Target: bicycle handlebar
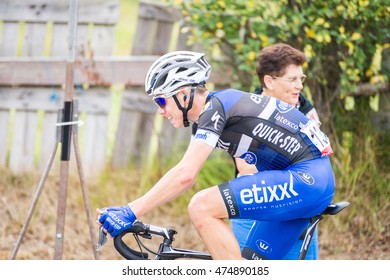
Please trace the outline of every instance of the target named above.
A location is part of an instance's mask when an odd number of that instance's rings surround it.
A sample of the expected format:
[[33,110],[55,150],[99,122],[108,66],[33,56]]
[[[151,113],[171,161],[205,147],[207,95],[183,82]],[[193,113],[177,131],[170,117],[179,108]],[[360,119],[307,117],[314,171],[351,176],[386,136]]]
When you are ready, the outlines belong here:
[[164,228],[148,224],[144,224],[139,221],[135,221],[132,227],[118,234],[114,239],[114,246],[119,253],[126,259],[131,260],[143,260],[148,259],[148,253],[135,250],[129,247],[122,239],[126,234],[131,233],[150,239],[152,238],[151,234],[160,236],[169,241],[172,242],[174,233],[176,235],[176,231],[172,229]]

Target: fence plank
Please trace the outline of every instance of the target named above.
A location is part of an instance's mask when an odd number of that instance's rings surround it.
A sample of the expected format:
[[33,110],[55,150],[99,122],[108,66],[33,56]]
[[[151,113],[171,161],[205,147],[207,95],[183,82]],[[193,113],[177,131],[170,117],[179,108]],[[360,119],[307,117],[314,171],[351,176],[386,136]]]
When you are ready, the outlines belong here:
[[[52,91],[48,88],[0,88],[0,109],[4,115],[9,114],[11,109],[16,109],[13,121],[10,158],[10,167],[17,172],[23,172],[33,169],[35,160],[34,156],[36,137],[36,132],[38,129],[38,117],[37,110],[43,110],[48,113],[52,112],[55,113],[60,107],[60,103],[52,97]],[[42,128],[44,135],[48,135],[50,130],[52,140],[55,135],[55,122],[50,127],[45,122]],[[11,127],[5,127],[1,134],[9,135],[11,132]],[[41,166],[41,161],[45,159],[43,156],[38,156],[38,165]],[[41,149],[45,153],[45,147],[47,150],[46,142],[44,142]]]
[[[16,1],[12,0],[2,0],[0,3],[0,11],[3,11],[0,15],[0,20],[17,22],[22,20],[26,21],[43,22],[51,22],[49,21],[67,23],[69,20],[69,0],[63,0],[50,1],[44,0],[20,0]],[[116,24],[119,13],[119,0],[84,0],[79,1],[78,14],[78,23],[88,23],[92,22],[106,24]]]
[[[113,84],[124,84],[128,86],[144,86],[145,78],[147,72],[152,63],[159,57],[155,56],[131,56],[127,57],[96,57],[92,59],[77,59],[75,67],[75,83],[80,84],[87,83],[91,85],[96,85],[109,86]],[[65,80],[66,62],[64,58],[22,58],[16,59],[0,57],[0,84],[12,86],[19,85],[60,85],[64,84]],[[225,84],[229,84],[230,78],[228,69],[222,69],[225,71],[212,71],[209,81],[210,83]]]
[[67,43],[67,36],[64,35],[68,33],[68,28],[67,24],[55,22],[52,27],[52,37],[51,44],[50,55],[54,57],[66,57],[68,44]]
[[80,140],[80,144],[83,148],[82,155],[83,162],[85,165],[85,170],[86,174],[89,174],[104,167],[106,162],[108,131],[108,115],[110,108],[110,95],[106,89],[98,88],[95,88],[84,91],[80,91],[76,92],[75,100],[76,98],[79,103],[79,109],[80,113],[85,113],[86,116],[84,125],[80,127],[79,126],[80,134],[84,136]]
[[155,105],[151,103],[143,88],[127,88],[122,94],[122,100],[120,116],[111,163],[113,167],[125,167],[131,164],[139,165],[146,154],[153,129],[153,124],[156,111]]
[[[8,110],[4,110],[0,109],[0,165],[2,166],[6,166],[6,163],[8,151],[8,145],[9,131],[10,111]],[[1,101],[1,97],[0,95],[0,99]]]
[[46,32],[47,28],[47,23],[26,23],[24,30],[24,40],[22,44],[22,56],[44,56]]
[[34,161],[35,139],[37,128],[37,115],[35,111],[19,111],[17,110],[15,114],[13,130],[13,139],[11,147],[10,158],[10,168],[17,173],[21,173],[29,171],[34,170]]
[[173,24],[180,18],[178,11],[172,8],[170,8],[165,4],[157,2],[144,1],[140,1],[138,11],[137,28],[131,53],[133,55],[160,55],[165,54],[168,50],[169,44],[171,40]]
[[[57,141],[56,136],[56,130],[57,116],[58,112],[53,110],[46,110],[43,117],[42,124],[41,140],[40,151],[38,161],[38,168],[41,172],[44,170],[53,152],[54,145]],[[57,164],[53,163],[55,166],[52,167],[59,167],[59,161],[57,161]],[[57,150],[58,154],[59,154],[60,150]]]
[[15,57],[17,53],[18,40],[19,28],[20,26],[18,22],[6,22],[8,23],[3,23],[2,39],[0,47],[0,56],[11,56]]

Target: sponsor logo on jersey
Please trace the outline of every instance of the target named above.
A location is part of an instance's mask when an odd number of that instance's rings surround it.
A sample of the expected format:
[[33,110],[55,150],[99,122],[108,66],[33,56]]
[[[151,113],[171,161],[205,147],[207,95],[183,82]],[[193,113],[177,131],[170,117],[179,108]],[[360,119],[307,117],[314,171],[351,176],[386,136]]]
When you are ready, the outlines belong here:
[[209,132],[205,132],[203,133],[198,133],[195,135],[195,139],[198,139],[207,140],[209,135],[211,134]]
[[220,191],[223,195],[225,203],[225,205],[227,209],[229,214],[229,218],[238,216],[238,212],[235,199],[234,198],[233,193],[230,187],[221,185],[220,187]]
[[296,124],[285,118],[284,116],[280,114],[276,114],[274,118],[276,119],[276,121],[284,126],[291,128],[295,131],[298,131],[299,129],[299,125]]
[[256,246],[263,252],[270,253],[272,250],[271,246],[266,241],[259,239],[260,240],[256,240]]
[[250,98],[252,98],[250,99],[256,103],[256,104],[260,104],[263,98],[263,95],[253,94],[251,94]]
[[284,113],[285,113],[289,111],[294,107],[290,105],[289,104],[278,99],[276,101],[276,107],[279,112]]
[[253,183],[252,188],[245,188],[240,191],[240,199],[243,204],[253,204],[251,203],[261,204],[270,203],[280,201],[294,197],[299,196],[299,195],[294,189],[292,174],[290,172],[290,178],[289,182],[283,182],[279,184],[271,186],[267,185],[263,179],[260,186],[256,186],[258,185]]
[[249,164],[255,164],[257,163],[257,159],[256,155],[252,152],[247,152],[245,153],[239,157],[243,159]]
[[308,173],[305,173],[300,171],[298,172],[297,172],[300,177],[302,180],[304,182],[309,185],[313,185],[315,181],[313,177]]
[[291,155],[292,155],[302,148],[302,146],[297,138],[289,135],[285,136],[285,133],[280,131],[277,129],[263,123],[260,123],[253,129],[252,134],[255,136],[263,139],[272,144],[273,144],[282,150],[284,150]]
[[215,122],[214,123],[214,129],[216,130],[218,129],[217,125],[219,121],[220,117],[221,119],[221,114],[220,116],[217,110],[211,118],[211,121]]

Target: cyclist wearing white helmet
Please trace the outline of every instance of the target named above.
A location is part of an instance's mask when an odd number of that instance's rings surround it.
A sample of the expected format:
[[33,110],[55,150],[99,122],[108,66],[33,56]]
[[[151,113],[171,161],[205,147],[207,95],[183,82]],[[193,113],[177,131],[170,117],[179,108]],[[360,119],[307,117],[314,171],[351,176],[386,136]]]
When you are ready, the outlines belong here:
[[[178,107],[183,112],[183,123],[186,127],[190,125],[187,114],[192,107],[194,95],[195,87],[203,87],[210,75],[211,68],[204,58],[205,54],[187,51],[177,51],[179,52],[169,53],[156,60],[150,68],[145,81],[145,91],[154,98],[155,102],[165,102],[165,98],[172,96]],[[177,98],[176,94],[178,93],[175,90],[183,86],[191,86],[190,95],[188,105],[182,105]],[[189,97],[184,94],[184,102]]]
[[[201,191],[193,197],[188,208],[191,221],[214,259],[282,259],[293,245],[309,222],[311,217],[321,213],[333,199],[335,182],[329,156],[332,152],[328,138],[318,127],[316,123],[292,106],[273,97],[253,94],[231,89],[209,92],[204,85],[210,74],[210,67],[201,53],[177,51],[163,56],[152,65],[146,79],[146,90],[158,106],[158,113],[170,120],[173,126],[177,128],[187,126],[192,122],[197,123],[198,128],[182,159],[169,171],[144,195],[124,206],[98,209],[98,223],[113,237],[132,226],[134,221],[155,208],[175,198],[193,186],[200,170],[214,148],[219,148],[254,165],[258,171],[249,176],[243,176]],[[255,220],[242,251],[230,227],[224,220],[238,218]],[[273,82],[272,77],[264,77],[268,79]]]

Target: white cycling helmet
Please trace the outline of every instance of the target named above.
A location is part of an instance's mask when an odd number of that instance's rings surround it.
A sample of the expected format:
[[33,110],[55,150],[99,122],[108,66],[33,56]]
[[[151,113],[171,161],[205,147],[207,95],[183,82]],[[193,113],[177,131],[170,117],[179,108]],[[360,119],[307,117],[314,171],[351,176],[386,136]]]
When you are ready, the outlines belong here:
[[184,85],[194,85],[203,84],[208,80],[211,71],[211,67],[204,58],[204,54],[190,51],[174,51],[164,55],[155,61],[148,71],[145,82],[145,91],[151,96],[157,95],[163,93],[167,95],[173,95],[175,90]]

